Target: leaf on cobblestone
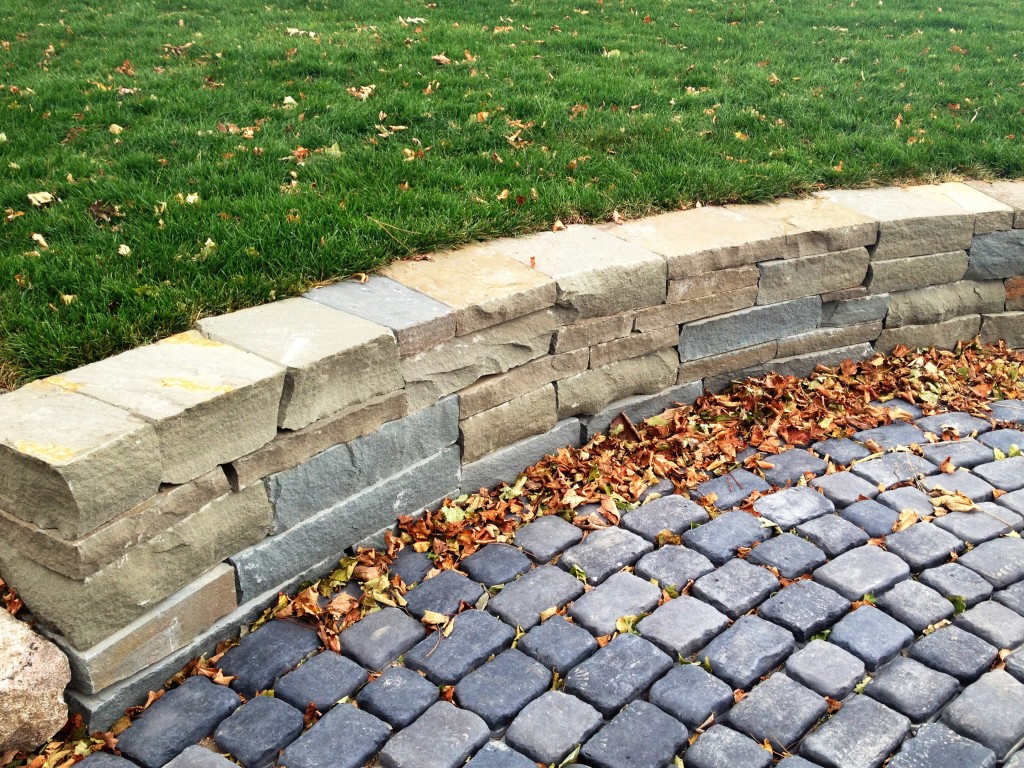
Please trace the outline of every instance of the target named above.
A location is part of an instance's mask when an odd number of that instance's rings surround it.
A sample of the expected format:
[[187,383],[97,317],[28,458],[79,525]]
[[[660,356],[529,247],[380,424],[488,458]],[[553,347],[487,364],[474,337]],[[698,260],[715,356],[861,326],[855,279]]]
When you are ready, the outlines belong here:
[[840,710],[842,706],[842,702],[830,697],[825,696],[825,701],[827,705],[827,714],[834,714]]
[[957,468],[953,463],[951,457],[947,457],[940,463],[940,471],[945,474],[951,474],[955,472]]
[[744,699],[747,695],[747,693],[741,689],[735,689],[733,692],[734,703],[738,703]]
[[905,530],[918,522],[919,522],[919,516],[915,511],[907,509],[900,512],[897,521],[895,521],[892,527],[892,532],[900,532]]
[[861,694],[869,683],[874,679],[870,676],[866,676],[855,686],[854,691],[857,694]]
[[922,631],[922,634],[926,636],[931,634],[941,628],[950,625],[951,623],[948,619],[944,619],[936,623],[931,624]]

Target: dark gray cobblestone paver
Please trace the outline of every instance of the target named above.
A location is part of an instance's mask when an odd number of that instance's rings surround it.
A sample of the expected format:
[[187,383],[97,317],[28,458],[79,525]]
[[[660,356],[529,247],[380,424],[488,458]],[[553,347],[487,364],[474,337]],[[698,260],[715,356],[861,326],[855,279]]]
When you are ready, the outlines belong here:
[[781,453],[764,457],[764,464],[770,464],[771,468],[763,468],[765,480],[774,486],[783,487],[790,485],[795,485],[803,478],[815,477],[824,474],[827,469],[827,462],[809,451],[798,448]]
[[650,615],[639,622],[636,627],[638,632],[666,652],[678,658],[687,658],[703,647],[729,626],[729,618],[714,607],[691,596],[681,596],[661,606]]
[[644,701],[636,701],[627,705],[583,746],[580,757],[596,768],[621,768],[626,765],[635,768],[660,768],[670,763],[687,741],[687,729],[676,720],[653,705]]
[[984,579],[973,571],[958,563],[949,563],[922,572],[919,577],[920,581],[948,598],[958,597],[963,599],[966,607],[971,607],[991,596],[993,590],[991,585]]
[[869,670],[873,670],[896,656],[914,640],[914,633],[908,628],[872,605],[865,605],[849,613],[833,627],[828,639],[862,660]]
[[728,712],[727,718],[729,726],[752,737],[760,743],[768,740],[776,750],[791,750],[801,737],[826,714],[827,705],[823,697],[781,673],[776,673],[756,686]]
[[906,717],[867,697],[856,696],[845,703],[840,710],[804,739],[800,748],[800,754],[827,768],[877,768],[892,753],[897,749],[909,730],[910,722]]
[[741,547],[750,547],[756,543],[765,541],[771,537],[771,530],[763,526],[758,518],[746,512],[740,511],[732,511],[721,514],[710,522],[685,532],[682,538],[685,545],[703,554],[715,565],[721,565],[735,556]]
[[919,634],[929,627],[952,617],[954,612],[954,606],[948,599],[932,589],[919,582],[909,579],[899,583],[876,600],[876,606],[915,632]]
[[829,499],[811,488],[805,487],[786,488],[758,499],[753,505],[754,510],[764,518],[770,520],[784,530],[789,530],[809,521],[835,511],[835,506]]
[[[280,757],[279,764],[285,768],[321,768],[328,765],[340,768],[360,768],[377,753],[389,738],[391,730],[387,724],[350,704],[336,706],[297,740],[288,747]],[[382,754],[381,763],[385,762]]]
[[827,696],[837,700],[845,698],[865,676],[866,670],[864,663],[857,657],[835,644],[815,639],[791,656],[786,663],[785,669],[788,676],[822,696]]
[[824,552],[828,557],[833,558],[843,553],[867,543],[870,537],[860,528],[846,520],[837,514],[829,514],[816,518],[797,526],[796,533],[805,538]]
[[649,701],[679,720],[690,728],[696,728],[702,725],[709,717],[722,715],[733,705],[734,699],[733,691],[726,683],[710,674],[697,664],[686,664],[674,668],[654,684],[649,692]]
[[976,682],[966,688],[962,694],[947,707],[942,716],[943,723],[962,735],[976,741],[993,750],[1001,761],[1024,737],[1024,685],[1004,671],[993,671],[985,674]]
[[833,591],[816,582],[804,580],[792,583],[764,603],[759,609],[760,616],[788,630],[800,641],[810,640],[812,636],[830,627],[848,612],[851,605],[850,601]]
[[486,743],[489,735],[487,726],[476,714],[458,708],[447,702],[441,701],[436,703],[412,724],[392,737],[380,753],[379,758],[382,768],[417,768],[429,766],[433,768],[460,768],[470,756]]
[[864,694],[877,700],[909,718],[914,723],[923,723],[935,716],[941,709],[960,689],[957,680],[951,676],[934,670],[914,660],[902,656],[894,659],[875,673],[864,689]]
[[368,675],[367,671],[351,660],[329,650],[324,650],[278,680],[274,687],[275,696],[303,712],[311,702],[318,711],[325,712],[342,698],[350,696],[367,681]]
[[780,588],[780,582],[767,570],[738,558],[729,561],[715,571],[697,580],[691,591],[691,595],[711,605],[732,619],[738,618],[760,604],[771,594]]
[[616,623],[621,617],[645,615],[656,608],[661,597],[661,590],[650,582],[629,573],[622,572],[614,574],[598,587],[580,597],[572,604],[569,613],[574,622],[587,629],[597,636],[609,635],[616,631]]
[[374,681],[363,688],[359,693],[356,700],[361,708],[391,725],[396,732],[410,724],[438,700],[440,694],[437,686],[429,682],[420,674],[406,667],[389,667]]
[[546,764],[558,764],[564,759],[579,745],[600,729],[602,722],[601,713],[585,702],[564,692],[549,691],[525,707],[507,730],[505,740],[508,744],[536,762]]
[[806,540],[788,532],[776,536],[752,549],[746,558],[748,563],[774,568],[782,578],[793,579],[808,573],[815,568],[825,564],[827,558],[821,550]]
[[489,600],[486,609],[497,616],[511,626],[528,630],[540,622],[541,614],[549,609],[560,608],[584,593],[584,586],[580,581],[556,566],[542,565],[506,586],[494,597]]
[[258,696],[245,704],[220,724],[214,733],[214,740],[219,750],[231,754],[246,768],[263,768],[275,764],[279,752],[300,736],[303,730],[303,713],[278,698]]
[[577,569],[583,573],[588,584],[595,586],[626,566],[632,565],[644,555],[653,550],[653,545],[642,537],[618,526],[592,531],[583,541],[564,552],[559,560],[559,565],[567,571]]
[[957,734],[941,724],[926,724],[920,728],[914,736],[905,741],[897,756],[888,764],[889,768],[929,768],[933,766],[956,766],[960,768],[996,768],[996,755],[989,749]]
[[737,506],[754,491],[767,492],[772,488],[764,479],[745,469],[736,469],[731,472],[698,485],[693,494],[694,498],[700,499],[714,494],[715,498],[714,504],[719,509],[725,511]]
[[519,640],[518,648],[563,677],[573,668],[598,649],[598,643],[590,633],[559,615],[555,615],[540,625],[535,627]]
[[624,634],[618,636],[566,675],[564,691],[591,705],[607,717],[611,717],[626,704],[644,694],[656,680],[663,676],[673,666],[673,659],[647,640],[631,634]]
[[582,539],[583,531],[557,516],[549,515],[540,518],[524,526],[517,531],[514,538],[516,544],[538,563],[547,562]]
[[709,518],[708,514],[701,506],[679,495],[671,495],[655,499],[624,515],[620,524],[624,528],[643,537],[653,543],[657,543],[657,536],[665,530],[678,536],[693,526],[707,522]]
[[971,683],[990,667],[997,657],[998,649],[980,638],[956,626],[944,626],[929,635],[918,640],[909,649],[908,656],[936,670],[952,676],[964,685]]
[[961,553],[965,548],[964,543],[948,532],[929,522],[919,522],[900,532],[891,534],[886,537],[886,546],[889,552],[895,554],[908,563],[913,572],[918,573],[923,570],[941,565],[949,561],[954,553]]
[[696,551],[680,545],[666,545],[645,556],[635,565],[635,573],[644,579],[656,581],[662,589],[680,591],[690,582],[694,582],[706,574],[714,570],[715,566],[707,557]]
[[690,768],[731,768],[735,766],[743,766],[751,768],[767,768],[771,763],[771,754],[755,741],[748,737],[722,725],[714,725],[704,733],[686,753],[686,765]]
[[431,633],[405,655],[405,662],[407,666],[425,673],[427,678],[439,685],[454,685],[491,656],[511,644],[516,633],[513,629],[487,613],[477,610],[469,610],[455,617],[449,634],[439,631]]

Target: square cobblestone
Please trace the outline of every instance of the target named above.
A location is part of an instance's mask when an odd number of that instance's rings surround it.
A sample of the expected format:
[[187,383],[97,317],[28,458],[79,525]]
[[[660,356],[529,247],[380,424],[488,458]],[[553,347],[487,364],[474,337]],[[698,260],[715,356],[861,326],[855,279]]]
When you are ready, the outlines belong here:
[[834,644],[815,639],[787,659],[785,669],[788,676],[822,696],[827,696],[837,700],[844,699],[865,676],[866,670],[864,663],[860,659]]
[[837,557],[847,551],[866,544],[869,539],[868,535],[861,529],[836,514],[831,514],[814,519],[797,527],[795,532],[805,538],[818,547],[830,558]]
[[995,752],[998,760],[1004,760],[1015,745],[1024,739],[1024,686],[1005,671],[993,671],[985,674],[976,682],[967,687],[961,695],[947,707],[942,716],[942,722],[962,735],[984,745]]
[[794,650],[795,644],[792,634],[784,629],[756,616],[743,616],[728,629],[698,653],[698,659],[710,663],[712,673],[735,688],[747,689],[761,677],[782,663]]
[[871,538],[884,537],[893,532],[893,525],[899,520],[899,513],[875,500],[862,500],[840,510],[839,515],[844,519],[862,529]]
[[948,460],[954,467],[970,469],[994,460],[992,448],[972,438],[966,438],[961,440],[941,442],[922,446],[922,453],[926,459],[937,466]]
[[915,635],[912,631],[875,607],[868,605],[855,610],[848,614],[833,627],[828,639],[864,661],[867,670],[874,670],[897,655],[913,641]]
[[1011,532],[1020,519],[1014,513],[996,504],[990,503],[980,503],[971,512],[953,512],[934,519],[934,524],[952,534],[966,543],[973,545],[981,544]]
[[914,723],[924,723],[933,718],[960,690],[959,683],[951,676],[934,670],[916,661],[901,656],[894,659],[877,671],[864,689],[864,694],[907,716]]
[[542,565],[506,586],[495,596],[488,601],[486,609],[500,618],[511,626],[528,630],[538,624],[542,613],[552,608],[560,608],[584,593],[584,586],[580,581],[556,566]]
[[1024,490],[1018,490],[999,497],[997,504],[1006,508],[1018,515],[1024,516]]
[[825,553],[809,542],[791,533],[785,533],[774,537],[752,549],[746,558],[748,563],[775,568],[782,578],[794,579],[826,563]]
[[351,660],[330,650],[324,650],[278,680],[274,687],[275,696],[303,712],[311,702],[319,712],[325,712],[342,698],[350,696],[369,679],[367,671]]
[[977,546],[959,558],[958,562],[983,577],[996,588],[1002,589],[1024,579],[1024,540],[1014,537],[996,539]]
[[628,703],[643,695],[657,679],[664,675],[673,666],[673,660],[647,640],[632,634],[623,634],[617,636],[597,652],[572,670],[565,678],[565,693],[573,695],[592,705],[606,717],[610,717]]
[[898,556],[906,562],[914,573],[948,562],[954,552],[958,553],[964,550],[964,543],[948,532],[928,522],[919,522],[900,532],[890,534],[886,539],[886,547],[889,552]]
[[562,552],[581,541],[583,533],[580,529],[556,515],[547,515],[537,519],[517,530],[514,537],[515,544],[523,549],[535,562],[546,563]]
[[1000,590],[996,592],[992,595],[992,599],[1009,608],[1024,617],[1024,581],[1022,581]]
[[1024,618],[1009,608],[995,601],[984,601],[956,617],[955,625],[979,637],[999,649],[1012,649],[1024,644]]
[[823,460],[809,451],[797,448],[777,454],[765,456],[762,462],[772,464],[771,468],[763,469],[765,480],[773,486],[782,487],[795,485],[803,478],[815,477],[824,474],[827,469],[827,463]]
[[407,603],[406,608],[415,618],[422,618],[427,610],[449,616],[456,614],[463,603],[473,606],[484,593],[483,587],[462,574],[452,570],[444,570],[415,587],[405,595]]
[[643,556],[654,549],[652,544],[636,534],[616,526],[591,532],[583,541],[564,552],[558,563],[565,571],[571,571],[574,566],[585,574],[588,585],[595,586],[626,566],[632,565]]
[[1024,653],[1020,649],[1006,657],[1004,670],[1019,681],[1024,682]]
[[980,638],[956,626],[945,626],[920,639],[911,646],[907,656],[936,670],[955,677],[961,684],[967,684],[979,678],[992,664],[997,658],[998,649]]
[[751,564],[742,559],[737,558],[729,561],[715,571],[697,580],[691,591],[691,595],[711,605],[734,620],[756,607],[781,586],[779,581],[767,570]]
[[810,486],[818,489],[838,508],[842,508],[862,499],[873,499],[879,494],[879,489],[873,484],[850,472],[838,472],[833,474],[819,477],[811,481]]
[[792,755],[782,759],[777,765],[777,768],[819,768],[821,767],[799,756]]
[[422,639],[426,633],[425,627],[397,608],[386,607],[369,614],[340,633],[339,642],[343,654],[353,659],[367,669],[379,671],[406,652]]
[[219,725],[213,735],[218,750],[232,754],[245,768],[265,768],[276,763],[279,752],[300,736],[303,731],[303,713],[279,699],[266,696],[257,696],[242,706]]
[[719,716],[726,712],[733,704],[734,700],[733,690],[725,683],[707,672],[697,664],[684,664],[674,668],[652,686],[648,697],[651,702],[692,729],[701,726],[712,715]]
[[918,634],[927,628],[953,616],[954,606],[950,601],[931,588],[909,578],[898,584],[876,600],[876,606]]
[[246,635],[238,645],[228,651],[221,660],[220,666],[225,675],[235,676],[230,687],[247,698],[251,698],[261,691],[272,688],[278,677],[292,669],[301,661],[320,649],[321,643],[314,628],[307,624],[278,619],[268,622],[257,630]]
[[583,746],[580,757],[596,768],[621,768],[626,765],[635,768],[662,768],[670,763],[686,744],[688,734],[685,727],[652,704],[644,701],[635,701],[625,707]]
[[557,691],[549,691],[525,707],[505,733],[505,742],[535,762],[546,764],[560,764],[576,747],[584,742],[602,726],[602,715],[588,704],[573,696]]
[[867,594],[878,596],[910,576],[909,566],[900,558],[875,546],[867,545],[849,551],[837,557],[814,572],[814,579],[852,601],[858,600]]
[[680,545],[666,545],[642,557],[635,567],[636,574],[642,578],[656,581],[662,589],[680,591],[689,583],[714,570],[714,564],[700,553]]
[[400,550],[389,567],[390,576],[398,575],[408,587],[420,583],[433,566],[432,561],[423,553],[416,552],[410,545]]
[[812,445],[811,450],[823,459],[827,458],[837,465],[846,466],[852,462],[868,456],[872,453],[859,443],[845,438],[831,438]]
[[768,741],[777,750],[791,750],[806,733],[826,714],[827,706],[824,698],[781,673],[777,673],[758,684],[728,712],[727,718],[729,726],[752,737],[759,742]]
[[978,603],[989,598],[993,594],[992,586],[984,579],[973,571],[957,563],[949,563],[922,572],[918,578],[921,582],[948,598],[956,596],[963,598],[966,607],[972,607]]
[[950,412],[921,418],[916,420],[916,425],[921,429],[942,438],[945,433],[953,433],[956,437],[965,438],[991,431],[992,427],[989,421],[961,412]]
[[340,705],[331,710],[282,753],[278,763],[283,768],[320,768],[325,765],[340,768],[359,768],[367,763],[388,740],[391,730],[388,725],[369,714],[351,705]]
[[577,599],[569,609],[569,614],[573,621],[598,636],[609,635],[616,631],[616,623],[622,616],[637,616],[647,614],[656,608],[661,598],[661,590],[651,583],[630,573],[623,572],[614,574],[596,588]]
[[935,723],[922,726],[914,736],[905,741],[899,752],[889,764],[887,768],[929,768],[933,766],[957,766],[957,768],[995,768],[996,764],[995,752],[975,742],[960,736],[943,725]]
[[745,768],[768,768],[771,764],[771,753],[750,738],[722,725],[713,725],[688,749],[685,755],[687,768],[730,768],[741,766]]
[[530,569],[531,560],[518,549],[509,545],[500,543],[492,543],[482,548],[464,560],[461,566],[473,580],[489,587],[510,582]]
[[563,678],[570,670],[598,649],[598,643],[590,633],[556,614],[532,629],[519,640],[517,647],[550,669],[556,672]]
[[488,741],[488,728],[476,714],[457,708],[446,701],[438,701],[413,723],[392,737],[377,756],[383,768],[460,768],[468,758]]
[[834,715],[803,740],[800,750],[800,754],[827,768],[878,768],[886,758],[896,750],[909,731],[910,723],[908,719],[872,699],[862,696],[854,696]]
[[1013,423],[1024,426],[1024,401],[1017,399],[1009,399],[990,403],[990,408],[993,418],[999,421]]
[[913,444],[922,445],[927,442],[923,430],[909,423],[896,421],[889,424],[855,433],[852,438],[874,451],[878,449],[868,444],[871,443],[883,450],[909,446]]
[[1024,450],[1024,433],[1017,429],[1003,428],[1002,429],[994,430],[978,437],[978,441],[990,448],[1000,450],[1004,455],[1008,455],[1015,446],[1017,450]]
[[221,755],[199,745],[189,747],[167,764],[168,768],[229,768],[233,763]]
[[626,513],[622,518],[620,526],[656,544],[658,535],[666,530],[675,535],[680,535],[693,526],[707,522],[709,517],[706,511],[695,503],[679,495],[672,495],[654,499],[633,511]]
[[714,503],[717,508],[724,511],[736,507],[746,498],[755,491],[763,493],[771,490],[771,486],[762,478],[742,468],[704,482],[697,486],[693,494],[695,498],[700,499],[714,494],[716,498]]
[[930,497],[919,489],[911,485],[898,488],[891,489],[879,494],[876,500],[897,512],[908,510],[916,512],[919,516],[930,515],[934,514],[934,507],[930,501]]
[[361,690],[356,699],[361,709],[390,724],[395,731],[399,731],[414,721],[439,699],[439,691],[437,686],[427,681],[422,675],[408,667],[388,667],[379,677]]
[[542,694],[551,686],[552,672],[538,662],[518,650],[510,649],[502,652],[469,674],[456,684],[454,694],[457,705],[478,715],[495,734],[503,730],[528,703]]
[[994,488],[970,471],[958,468],[954,473],[933,475],[925,478],[921,481],[922,488],[929,492],[940,489],[946,493],[952,493],[959,492],[975,502],[992,501]]
[[853,473],[866,480],[874,486],[888,488],[896,484],[909,481],[921,476],[929,475],[939,471],[937,467],[929,461],[909,452],[898,451],[855,464],[851,469]]
[[515,635],[514,630],[487,613],[477,610],[468,610],[454,617],[450,634],[444,636],[440,631],[432,633],[406,653],[405,662],[410,668],[424,672],[431,681],[439,685],[453,685],[495,653],[510,645]]
[[509,747],[502,742],[492,741],[486,745],[466,764],[466,768],[536,768],[537,764],[525,756]]
[[710,522],[685,532],[682,537],[684,545],[703,554],[716,565],[721,565],[735,556],[739,548],[752,546],[756,542],[762,542],[771,537],[771,530],[762,526],[758,518],[746,512],[740,511],[733,511],[721,514]]
[[635,626],[638,632],[674,658],[687,658],[706,645],[729,626],[729,618],[713,607],[693,597],[684,595],[668,601]]
[[814,635],[828,628],[846,614],[850,610],[851,602],[837,593],[813,581],[803,580],[790,584],[768,600],[757,610],[761,617],[781,626],[790,631],[799,641],[807,641]]
[[835,511],[835,507],[829,499],[811,488],[804,486],[783,489],[759,498],[753,505],[754,510],[763,517],[774,523],[784,530],[789,530],[809,521]]

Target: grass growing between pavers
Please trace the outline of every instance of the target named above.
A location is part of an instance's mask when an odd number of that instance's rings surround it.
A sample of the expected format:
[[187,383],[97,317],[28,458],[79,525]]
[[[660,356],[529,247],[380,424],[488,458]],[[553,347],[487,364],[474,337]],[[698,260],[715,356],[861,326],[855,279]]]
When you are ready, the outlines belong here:
[[[707,202],[760,200],[811,189],[959,175],[1016,176],[1024,169],[1019,3],[829,2],[614,1],[486,0],[470,3],[372,0],[259,3],[213,0],[192,6],[145,0],[112,0],[103,4],[8,3],[1,12],[0,149],[0,385],[55,373],[189,327],[197,317],[262,303],[417,252],[471,240],[550,227],[554,221],[597,220]],[[52,202],[35,206],[28,195],[52,195]]]

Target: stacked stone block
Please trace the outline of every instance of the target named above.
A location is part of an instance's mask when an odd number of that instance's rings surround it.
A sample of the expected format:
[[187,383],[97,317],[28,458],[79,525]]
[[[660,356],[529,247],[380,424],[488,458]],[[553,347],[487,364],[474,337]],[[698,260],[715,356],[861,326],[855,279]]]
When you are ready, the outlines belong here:
[[903,344],[948,346],[976,335],[1024,347],[1024,183],[975,183],[821,193],[810,199],[687,210],[630,222],[499,240],[393,264],[365,282],[345,281],[296,298],[199,322],[196,329],[0,396],[0,573],[23,595],[36,617],[70,655],[74,672],[73,705],[99,723],[111,720],[190,657],[207,651],[287,590],[329,571],[346,549],[376,541],[399,515],[414,515],[448,497],[515,479],[520,470],[559,448],[588,440],[622,414],[636,422],[742,377],[773,371],[794,375]]

